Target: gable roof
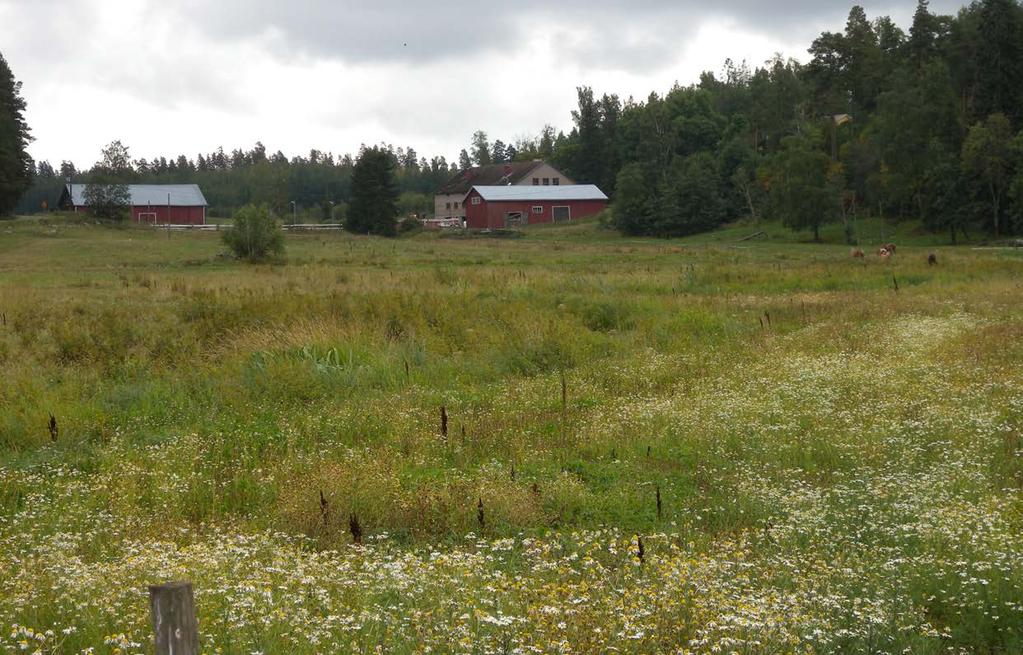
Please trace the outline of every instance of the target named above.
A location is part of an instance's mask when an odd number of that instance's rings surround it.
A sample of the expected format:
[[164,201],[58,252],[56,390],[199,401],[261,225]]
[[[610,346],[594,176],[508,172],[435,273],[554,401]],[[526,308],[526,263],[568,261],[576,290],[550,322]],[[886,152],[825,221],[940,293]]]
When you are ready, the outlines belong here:
[[511,185],[517,184],[531,172],[545,163],[541,159],[527,162],[514,162],[470,168],[461,171],[450,179],[435,192],[439,195],[459,194],[465,195],[475,186],[483,185],[488,186]]
[[491,201],[558,201],[581,200],[608,200],[607,196],[594,185],[531,186],[474,186],[473,188],[484,200]]
[[[128,184],[131,206],[165,206],[169,204],[173,206],[206,206],[207,202],[198,185],[194,184]],[[73,205],[80,206],[87,206],[84,196],[86,184],[67,184],[64,192],[69,194]]]

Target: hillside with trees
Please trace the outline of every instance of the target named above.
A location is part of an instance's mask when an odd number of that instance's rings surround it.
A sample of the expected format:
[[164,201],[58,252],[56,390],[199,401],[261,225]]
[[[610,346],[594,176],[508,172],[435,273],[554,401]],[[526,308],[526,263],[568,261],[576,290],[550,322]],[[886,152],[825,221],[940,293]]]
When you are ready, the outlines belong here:
[[870,19],[859,5],[852,8],[843,32],[823,32],[811,45],[807,64],[779,57],[758,68],[727,61],[721,76],[706,72],[695,86],[676,86],[663,96],[655,93],[641,101],[606,94],[598,99],[591,88],[579,88],[573,130],[554,141],[553,161],[574,178],[613,190],[616,199],[615,224],[626,233],[669,236],[699,232],[740,216],[768,217],[816,234],[822,222],[844,221],[849,242],[855,242],[855,219],[867,215],[921,220],[928,229],[947,232],[951,240],[974,229],[998,236],[1023,231],[1023,9],[1013,0],[982,0],[962,9],[956,16],[936,15],[920,0],[908,33],[885,17]]

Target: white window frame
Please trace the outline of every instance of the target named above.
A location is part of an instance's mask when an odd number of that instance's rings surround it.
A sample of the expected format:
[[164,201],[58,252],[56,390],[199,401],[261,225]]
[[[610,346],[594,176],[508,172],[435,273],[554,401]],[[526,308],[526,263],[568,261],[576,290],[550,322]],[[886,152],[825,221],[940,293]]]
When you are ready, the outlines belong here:
[[479,196],[474,196],[471,201],[472,206],[473,205],[479,205],[481,200]]
[[545,212],[543,206],[532,206],[532,210],[531,210],[533,215],[541,215]]

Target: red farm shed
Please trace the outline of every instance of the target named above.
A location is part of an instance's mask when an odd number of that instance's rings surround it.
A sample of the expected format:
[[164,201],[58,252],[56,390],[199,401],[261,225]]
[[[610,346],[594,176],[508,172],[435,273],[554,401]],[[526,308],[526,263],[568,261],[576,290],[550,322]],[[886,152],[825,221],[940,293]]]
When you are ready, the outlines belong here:
[[609,198],[594,185],[562,185],[558,186],[474,186],[467,195],[464,202],[467,227],[471,229],[496,229],[528,224],[562,222],[576,220],[597,214],[607,206]]
[[[206,221],[206,212],[207,202],[197,184],[141,185],[126,185],[129,191],[131,219],[138,223],[184,225],[204,225]],[[63,191],[59,205],[63,209],[87,213],[89,209],[84,197],[85,184],[68,184]]]

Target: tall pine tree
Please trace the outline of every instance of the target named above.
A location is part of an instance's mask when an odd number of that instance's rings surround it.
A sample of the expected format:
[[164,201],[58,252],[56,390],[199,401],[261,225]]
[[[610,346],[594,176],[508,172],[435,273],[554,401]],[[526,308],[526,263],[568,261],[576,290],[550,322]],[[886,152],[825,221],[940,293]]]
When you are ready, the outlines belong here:
[[14,75],[4,57],[0,53],[0,216],[6,216],[11,214],[23,193],[27,190],[31,182],[34,164],[26,149],[31,137],[23,115],[26,105],[20,94],[21,83],[15,80]]

